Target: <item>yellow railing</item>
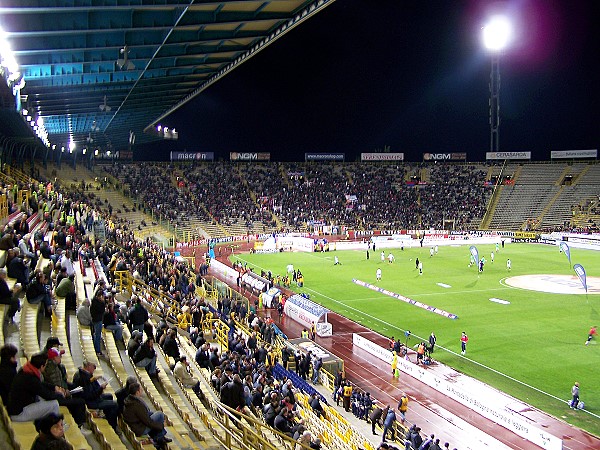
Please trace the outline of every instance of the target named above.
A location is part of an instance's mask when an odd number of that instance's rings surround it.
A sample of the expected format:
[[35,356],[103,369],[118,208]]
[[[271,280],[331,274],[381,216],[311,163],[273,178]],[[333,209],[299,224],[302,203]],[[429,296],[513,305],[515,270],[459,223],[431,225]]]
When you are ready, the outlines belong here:
[[8,217],[8,200],[6,194],[2,194],[1,196],[0,194],[0,220],[4,219]]

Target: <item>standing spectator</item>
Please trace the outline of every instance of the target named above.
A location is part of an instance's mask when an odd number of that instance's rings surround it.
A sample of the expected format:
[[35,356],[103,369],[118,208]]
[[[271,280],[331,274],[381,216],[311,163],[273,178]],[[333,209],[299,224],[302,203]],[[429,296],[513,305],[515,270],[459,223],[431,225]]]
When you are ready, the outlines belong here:
[[131,330],[144,331],[144,325],[148,318],[149,317],[148,312],[144,306],[143,306],[139,297],[136,297],[133,305],[128,314],[129,325]]
[[21,286],[17,284],[12,288],[14,289],[10,290],[6,281],[7,277],[7,272],[6,268],[0,268],[0,304],[4,304],[8,306],[7,314],[8,320],[12,322],[16,313],[20,310],[20,303],[17,295],[21,291]]
[[435,344],[436,344],[437,339],[433,331],[432,331],[429,337],[429,352],[432,353],[433,353]]
[[403,394],[400,400],[399,399],[398,409],[400,413],[401,419],[401,423],[404,424],[406,417],[405,418],[406,415],[408,404],[409,399],[406,393],[403,393]]
[[313,368],[312,383],[316,385],[318,383],[321,369],[323,364],[322,357],[317,357],[314,362],[313,364]]
[[351,383],[347,381],[343,389],[343,405],[346,412],[349,412],[352,394],[352,388]]
[[59,408],[58,397],[62,395],[60,389],[42,381],[42,373],[47,362],[47,356],[41,352],[32,356],[30,360],[18,371],[14,378],[10,388],[8,402],[6,406],[8,414],[11,416],[11,420],[17,422],[23,422],[32,421],[45,416],[50,413],[59,414]]
[[[388,406],[388,411],[386,416],[384,420],[384,424],[382,436],[382,442],[386,441],[387,434],[390,429],[391,431],[391,439],[394,440],[395,435],[394,424],[396,420],[396,416],[393,408]],[[417,448],[419,447],[414,447]]]
[[124,402],[123,419],[136,436],[141,436],[146,434],[150,436],[158,448],[166,448],[166,444],[173,441],[166,437],[166,430],[164,426],[165,418],[164,414],[160,410],[152,413],[146,404],[141,398],[142,394],[142,389],[139,383],[132,383],[129,388],[129,393]]
[[468,341],[469,339],[465,331],[464,330],[461,334],[461,339],[460,337],[461,345],[461,354],[465,356]]
[[575,382],[571,390],[572,398],[570,405],[571,409],[572,409],[576,410],[579,402],[579,383]]
[[93,344],[97,355],[102,355],[101,348],[101,339],[104,315],[106,308],[103,290],[98,290],[92,300],[90,308],[90,313],[92,317],[93,337]]
[[415,426],[410,433],[409,438],[410,436],[410,442],[411,444],[413,449],[419,449],[421,445],[423,442],[423,440],[420,434],[421,428],[417,426]]
[[384,420],[387,416],[388,411],[390,407],[388,404],[385,408],[378,407],[374,408],[369,417],[372,427],[372,434],[377,435],[375,429],[376,425],[382,426],[382,419]]

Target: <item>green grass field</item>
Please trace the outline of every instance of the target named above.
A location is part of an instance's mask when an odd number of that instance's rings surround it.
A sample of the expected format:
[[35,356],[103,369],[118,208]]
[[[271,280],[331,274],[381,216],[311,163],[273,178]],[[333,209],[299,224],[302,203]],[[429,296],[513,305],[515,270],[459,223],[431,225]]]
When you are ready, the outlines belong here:
[[[576,380],[580,382],[581,398],[590,412],[600,415],[600,384],[598,380],[600,361],[600,342],[594,339],[589,347],[584,345],[590,325],[600,325],[600,295],[566,295],[545,293],[509,287],[501,282],[508,276],[535,274],[557,274],[574,275],[565,256],[556,247],[531,244],[509,244],[490,262],[493,245],[477,245],[480,256],[485,256],[487,262],[484,273],[480,275],[475,267],[468,268],[469,258],[468,245],[457,247],[440,247],[438,254],[430,259],[429,248],[393,249],[395,264],[380,263],[380,251],[372,252],[367,262],[364,251],[344,251],[313,253],[243,254],[231,259],[247,262],[257,270],[271,270],[273,274],[285,274],[286,266],[291,263],[304,274],[305,286],[296,292],[308,292],[313,300],[386,336],[403,336],[406,329],[412,332],[409,346],[426,339],[433,330],[438,338],[434,358],[596,435],[600,435],[600,419],[584,412],[570,410],[562,400],[570,400],[570,388]],[[353,277],[458,315],[458,319],[452,320],[352,283]],[[600,274],[600,256],[599,252],[571,249],[572,262],[583,264],[589,278]],[[460,355],[460,335],[463,330],[467,332],[469,341],[466,358]],[[414,268],[417,256],[423,263],[423,276]],[[382,280],[376,283],[376,268],[382,268]],[[497,298],[511,302],[506,304],[493,303],[489,298]],[[507,257],[512,260],[512,271],[508,273],[506,267]],[[342,265],[333,266],[333,255],[338,256]],[[448,288],[441,287],[437,283],[447,284]]]

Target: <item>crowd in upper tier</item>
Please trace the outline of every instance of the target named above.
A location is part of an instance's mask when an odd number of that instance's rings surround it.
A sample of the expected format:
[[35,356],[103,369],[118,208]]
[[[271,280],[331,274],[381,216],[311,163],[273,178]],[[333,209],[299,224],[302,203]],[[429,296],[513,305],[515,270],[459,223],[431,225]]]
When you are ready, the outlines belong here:
[[345,226],[356,229],[384,229],[388,230],[442,228],[450,221],[455,229],[467,229],[477,225],[483,216],[492,191],[485,183],[486,172],[473,165],[404,165],[357,163],[338,164],[326,163],[268,163],[247,165],[217,162],[208,164],[188,165],[180,167],[145,163],[106,168],[126,186],[128,191],[156,213],[166,218],[175,226],[181,226],[190,220],[213,221],[225,226],[241,223],[249,232],[270,231],[277,228],[293,231],[306,229],[312,225]]

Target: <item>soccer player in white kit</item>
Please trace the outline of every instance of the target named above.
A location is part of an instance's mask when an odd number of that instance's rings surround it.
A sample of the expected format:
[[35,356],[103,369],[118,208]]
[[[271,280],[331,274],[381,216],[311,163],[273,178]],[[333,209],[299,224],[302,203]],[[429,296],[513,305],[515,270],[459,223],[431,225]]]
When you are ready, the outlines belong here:
[[494,257],[495,255],[493,251],[491,253],[491,263],[494,263]]
[[378,268],[376,272],[376,277],[377,281],[380,281],[381,280],[382,272],[380,268]]
[[434,249],[432,246],[430,249],[430,257],[433,257],[434,255]]
[[507,270],[510,271],[511,271],[511,260],[509,259],[507,259],[506,266]]
[[385,253],[383,250],[381,253],[380,260],[381,258],[381,262],[385,262]]
[[392,253],[389,253],[388,258],[388,260],[390,264],[394,262],[394,257]]

